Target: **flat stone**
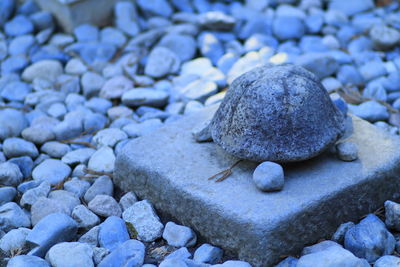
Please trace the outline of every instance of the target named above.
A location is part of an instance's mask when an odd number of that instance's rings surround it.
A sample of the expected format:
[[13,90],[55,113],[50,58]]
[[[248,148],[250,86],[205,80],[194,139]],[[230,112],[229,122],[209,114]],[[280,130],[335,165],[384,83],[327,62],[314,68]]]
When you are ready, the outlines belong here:
[[77,26],[81,24],[87,23],[100,26],[109,25],[111,18],[114,5],[118,0],[81,0],[77,1],[53,0],[35,0],[42,9],[51,12],[65,31],[70,32]]
[[141,199],[146,199],[152,202],[160,215],[172,215],[181,224],[189,226],[196,231],[210,243],[227,251],[238,253],[240,259],[246,260],[255,266],[268,266],[278,263],[281,255],[290,255],[299,254],[305,245],[314,243],[323,238],[329,238],[341,223],[352,221],[358,221],[361,216],[377,209],[388,199],[399,199],[400,182],[397,178],[400,171],[400,153],[397,148],[400,143],[399,139],[379,130],[370,124],[358,118],[353,118],[354,134],[348,139],[359,147],[359,158],[351,162],[340,161],[335,155],[325,153],[312,160],[295,164],[283,165],[285,173],[285,185],[283,191],[271,193],[264,193],[258,190],[251,179],[256,163],[243,162],[233,169],[232,175],[223,182],[215,183],[206,179],[232,165],[237,159],[230,157],[214,143],[196,143],[192,136],[192,129],[212,117],[216,108],[211,107],[206,110],[169,124],[158,131],[132,141],[121,150],[117,157],[114,178],[115,184],[126,191],[132,191]]

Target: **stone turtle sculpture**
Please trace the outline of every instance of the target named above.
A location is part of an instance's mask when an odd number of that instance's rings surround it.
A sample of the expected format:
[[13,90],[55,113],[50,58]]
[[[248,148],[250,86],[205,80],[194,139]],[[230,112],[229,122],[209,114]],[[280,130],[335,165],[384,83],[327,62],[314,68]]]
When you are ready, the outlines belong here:
[[341,137],[345,130],[345,117],[332,102],[327,92],[315,75],[301,67],[289,64],[282,65],[266,65],[255,68],[234,80],[227,92],[225,97],[210,123],[209,128],[213,141],[230,154],[242,159],[259,162],[266,161],[281,162],[279,163],[301,161],[315,157],[334,144]]

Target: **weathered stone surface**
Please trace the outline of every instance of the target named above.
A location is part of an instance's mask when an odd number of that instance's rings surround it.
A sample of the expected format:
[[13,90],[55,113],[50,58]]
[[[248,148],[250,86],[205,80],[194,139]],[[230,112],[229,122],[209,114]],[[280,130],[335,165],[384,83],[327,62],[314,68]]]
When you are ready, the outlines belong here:
[[154,204],[160,215],[174,216],[176,221],[197,231],[215,246],[238,253],[241,259],[250,261],[255,266],[269,266],[278,262],[280,256],[298,254],[305,245],[314,243],[322,238],[329,238],[341,223],[349,221],[356,221],[363,215],[377,209],[388,199],[394,200],[399,198],[400,181],[397,177],[400,170],[400,152],[397,148],[400,144],[400,140],[376,129],[371,124],[353,117],[354,135],[348,139],[359,147],[359,158],[352,162],[342,162],[333,155],[326,153],[310,161],[283,165],[286,180],[284,189],[280,192],[264,193],[258,190],[252,180],[252,174],[257,164],[245,161],[239,164],[228,179],[217,184],[207,178],[225,169],[237,161],[213,143],[195,143],[191,131],[195,126],[212,117],[216,108],[212,107],[202,112],[198,113],[164,127],[158,131],[132,141],[123,148],[117,157],[114,180],[117,185],[127,191],[134,191],[140,199],[147,199]]
[[231,85],[225,97],[211,122],[211,134],[215,142],[228,152],[237,157],[254,161],[268,161],[289,162],[305,160],[317,156],[335,142],[342,133],[344,128],[344,117],[331,101],[328,94],[316,76],[301,67],[290,65],[283,65],[277,66],[265,65],[254,69],[237,78]]
[[114,5],[118,0],[87,0],[71,1],[67,2],[58,0],[36,0],[36,1],[42,9],[51,12],[56,18],[65,31],[70,32],[77,26],[85,23],[102,26],[109,24],[111,18]]

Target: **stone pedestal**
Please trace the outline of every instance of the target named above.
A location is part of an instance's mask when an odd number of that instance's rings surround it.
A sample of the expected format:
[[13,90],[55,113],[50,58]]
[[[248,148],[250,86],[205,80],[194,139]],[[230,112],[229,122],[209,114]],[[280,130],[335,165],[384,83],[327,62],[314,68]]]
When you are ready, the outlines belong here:
[[237,160],[228,155],[213,143],[195,143],[190,132],[195,126],[212,117],[215,107],[170,124],[154,133],[137,139],[127,144],[117,158],[115,173],[115,183],[125,191],[133,191],[141,198],[150,200],[160,213],[174,217],[177,222],[191,227],[212,244],[237,253],[239,258],[250,262],[255,266],[273,266],[285,255],[294,255],[300,252],[303,246],[314,243],[323,238],[329,238],[340,224],[347,221],[358,221],[360,217],[377,209],[388,199],[397,200],[400,196],[400,139],[383,132],[367,122],[353,117],[354,133],[349,139],[359,146],[359,159],[353,162],[344,162],[337,159],[335,155],[327,153],[306,162],[284,165],[286,181],[282,191],[271,193],[260,192],[253,183],[252,174],[257,164],[250,162],[242,162],[233,170],[233,174],[223,182],[215,183],[207,178],[225,169]]

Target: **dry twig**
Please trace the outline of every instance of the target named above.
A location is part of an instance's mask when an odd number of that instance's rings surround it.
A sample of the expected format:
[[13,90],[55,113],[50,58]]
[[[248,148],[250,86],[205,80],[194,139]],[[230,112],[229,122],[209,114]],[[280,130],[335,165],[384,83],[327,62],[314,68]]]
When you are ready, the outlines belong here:
[[239,160],[237,161],[227,169],[220,172],[208,178],[208,180],[211,180],[219,176],[222,176],[215,181],[216,182],[220,182],[224,180],[229,177],[232,173],[232,169],[239,164],[242,160]]

